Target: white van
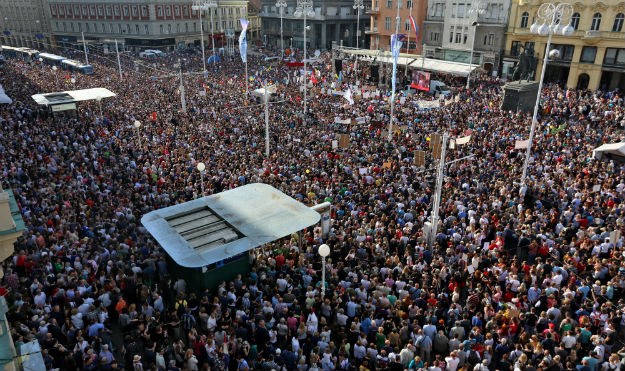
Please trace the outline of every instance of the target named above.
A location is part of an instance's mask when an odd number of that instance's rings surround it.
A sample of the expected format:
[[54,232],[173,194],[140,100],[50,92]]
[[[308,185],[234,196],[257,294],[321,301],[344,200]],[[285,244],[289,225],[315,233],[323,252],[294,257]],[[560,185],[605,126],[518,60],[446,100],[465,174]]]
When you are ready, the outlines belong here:
[[146,51],[142,51],[144,52],[140,52],[139,55],[140,58],[146,58],[148,59],[157,57],[156,56],[156,54]]
[[442,95],[446,98],[449,98],[452,94],[450,89],[444,84],[446,83],[436,80],[431,80],[430,83],[430,94],[431,94],[438,98]]
[[162,57],[166,56],[166,53],[160,50],[154,50],[148,49],[143,52],[145,52],[154,54],[155,56]]

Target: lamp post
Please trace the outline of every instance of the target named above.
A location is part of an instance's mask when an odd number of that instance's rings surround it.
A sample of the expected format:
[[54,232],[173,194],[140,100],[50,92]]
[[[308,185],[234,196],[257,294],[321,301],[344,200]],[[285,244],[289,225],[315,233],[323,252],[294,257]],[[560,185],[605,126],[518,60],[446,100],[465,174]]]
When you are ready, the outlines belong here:
[[542,36],[548,36],[545,48],[543,62],[536,100],[532,118],[532,122],[530,132],[522,174],[521,181],[522,188],[524,188],[526,180],[532,145],[535,133],[543,83],[549,57],[551,42],[553,34],[568,36],[573,35],[574,29],[570,23],[573,10],[572,6],[567,3],[543,3],[538,9],[535,23],[530,28],[530,32]]
[[480,15],[484,14],[486,9],[484,8],[481,0],[476,2],[472,7],[468,9],[468,14],[469,20],[473,20],[471,24],[473,27],[473,36],[469,62],[469,70],[467,76],[466,89],[469,90],[470,81],[470,77],[472,70],[472,62],[474,53],[476,33],[477,28],[479,25],[478,21]]
[[281,52],[281,58],[284,59],[284,54],[283,33],[283,11],[287,6],[287,4],[285,0],[279,0],[276,2],[276,6],[279,10],[280,16],[280,32]]
[[[359,27],[360,11],[364,8],[364,4],[363,0],[354,0],[353,8],[357,10],[357,20],[356,41],[356,47],[358,50],[359,46],[359,37],[360,31]],[[356,58],[355,61],[354,66],[354,70],[357,75],[357,71],[358,73],[357,66],[358,58]]]
[[207,6],[207,1],[199,0],[195,0],[191,8],[195,11],[199,11],[200,28],[201,36],[201,46],[203,66],[203,72],[205,77],[207,73],[206,66],[205,49],[204,42],[203,25],[203,21],[202,12],[209,9],[208,4]]
[[322,298],[325,297],[325,285],[326,287],[325,280],[325,279],[326,257],[329,256],[330,252],[330,248],[327,244],[323,244],[319,246],[318,250],[318,254],[321,256],[322,260],[322,275],[321,290],[321,294]]
[[204,176],[206,167],[203,162],[199,162],[196,167],[199,172],[200,172],[201,178],[201,185],[202,197],[205,196]]
[[134,122],[134,127],[136,128],[137,134],[139,145],[141,148],[141,143],[140,130],[139,132],[141,125],[142,125],[140,121],[136,120]]
[[53,73],[55,76],[55,84],[58,84],[58,75],[57,77],[56,72],[58,68],[57,66],[54,66],[52,67]]
[[103,116],[102,111],[102,106],[101,104],[102,98],[101,96],[97,96],[96,99],[97,103],[98,101],[100,115],[100,119],[102,119]]
[[315,13],[313,10],[313,0],[297,0],[297,4],[294,16],[299,18],[303,16],[304,28],[303,32],[304,48],[303,60],[304,66],[304,77],[303,81],[304,97],[304,105],[303,120],[306,121],[307,109],[307,64],[306,60],[307,54],[307,32],[308,28],[307,25],[307,17],[311,17],[315,15]]

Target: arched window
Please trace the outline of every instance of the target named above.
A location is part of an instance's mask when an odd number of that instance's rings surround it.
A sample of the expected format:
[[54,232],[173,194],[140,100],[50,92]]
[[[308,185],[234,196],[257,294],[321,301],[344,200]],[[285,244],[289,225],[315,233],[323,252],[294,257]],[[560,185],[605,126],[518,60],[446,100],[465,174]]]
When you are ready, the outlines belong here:
[[526,28],[528,27],[529,13],[527,12],[523,12],[521,17],[521,21],[520,26],[522,28]]
[[575,29],[573,30],[578,30],[580,19],[580,14],[576,12],[575,14],[574,12],[571,18],[571,26]]
[[612,30],[614,32],[621,32],[623,27],[623,24],[625,19],[625,15],[622,13],[618,13],[615,17],[615,18]]
[[591,26],[591,31],[599,31],[602,16],[601,13],[595,13],[593,16]]

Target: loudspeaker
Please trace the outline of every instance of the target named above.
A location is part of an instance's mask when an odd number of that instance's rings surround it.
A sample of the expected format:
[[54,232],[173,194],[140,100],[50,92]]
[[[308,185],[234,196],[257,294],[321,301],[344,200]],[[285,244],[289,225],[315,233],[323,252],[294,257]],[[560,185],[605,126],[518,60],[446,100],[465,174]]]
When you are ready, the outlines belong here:
[[340,59],[335,59],[335,70],[337,74],[342,71],[342,60]]
[[376,83],[379,82],[379,66],[375,65],[373,65],[369,68],[371,68],[371,80]]

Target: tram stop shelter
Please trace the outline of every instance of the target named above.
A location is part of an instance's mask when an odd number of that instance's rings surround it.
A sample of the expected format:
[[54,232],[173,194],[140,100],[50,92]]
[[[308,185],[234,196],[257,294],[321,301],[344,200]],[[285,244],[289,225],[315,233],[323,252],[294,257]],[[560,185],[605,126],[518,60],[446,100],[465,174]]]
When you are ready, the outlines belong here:
[[297,232],[319,222],[320,218],[319,213],[269,185],[260,183],[253,183],[230,190],[150,212],[142,217],[141,222],[177,265],[189,268],[200,268],[232,258],[260,246]]
[[105,88],[90,88],[92,89],[87,89],[59,92],[47,93],[43,93],[32,95],[33,100],[40,105],[44,105],[50,108],[51,112],[57,112],[77,109],[76,102],[94,100],[99,101],[106,98],[116,97],[116,94]]

